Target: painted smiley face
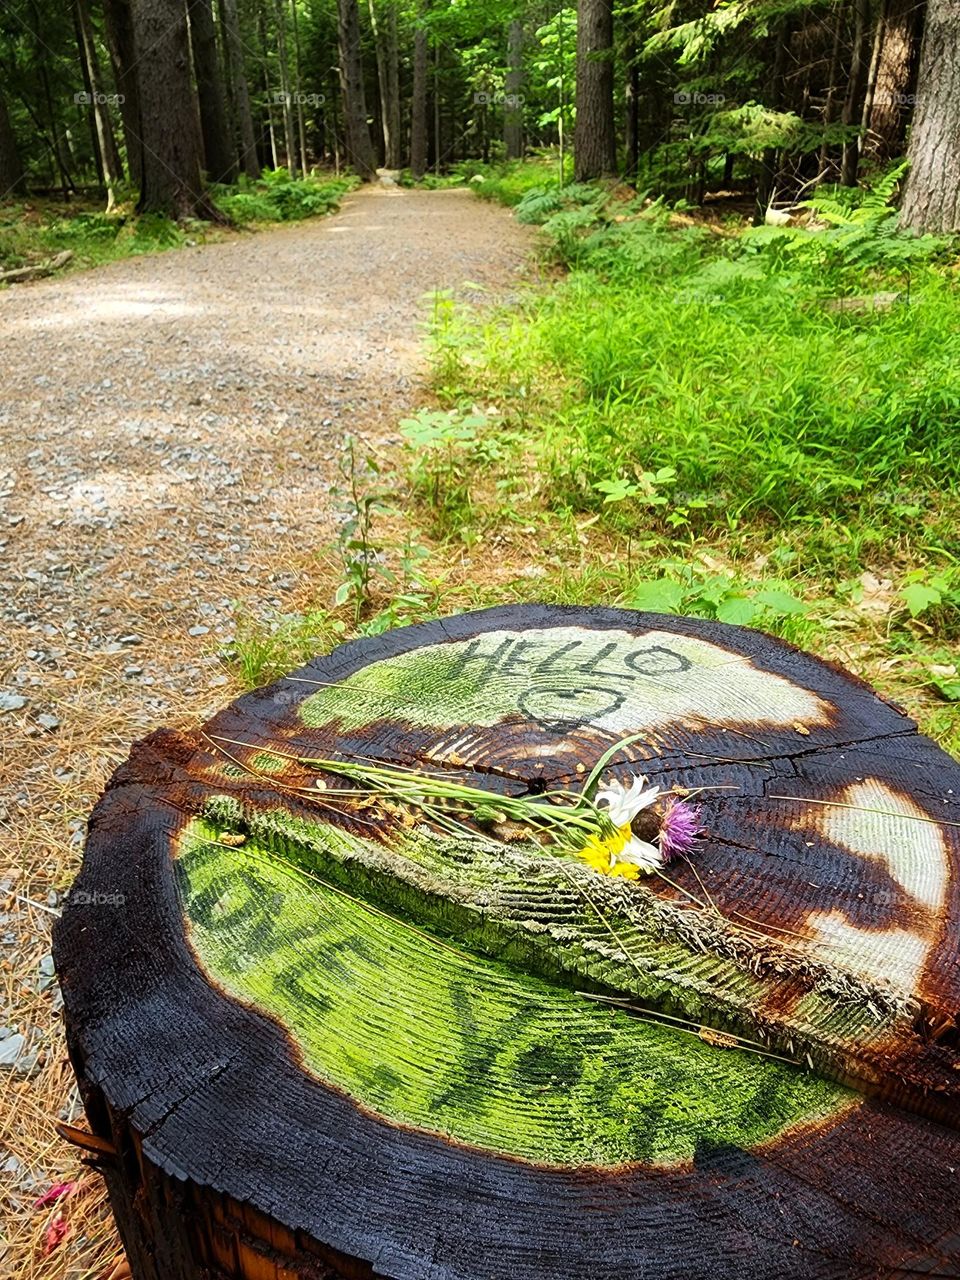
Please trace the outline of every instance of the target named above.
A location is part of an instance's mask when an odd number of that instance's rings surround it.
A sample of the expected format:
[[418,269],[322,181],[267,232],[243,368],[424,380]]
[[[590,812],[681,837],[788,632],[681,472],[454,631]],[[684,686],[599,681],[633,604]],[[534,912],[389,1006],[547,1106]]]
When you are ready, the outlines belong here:
[[572,685],[558,686],[533,686],[518,696],[518,707],[529,718],[547,728],[556,729],[574,728],[597,721],[619,709],[625,699],[625,693],[609,687],[600,686],[588,687]]

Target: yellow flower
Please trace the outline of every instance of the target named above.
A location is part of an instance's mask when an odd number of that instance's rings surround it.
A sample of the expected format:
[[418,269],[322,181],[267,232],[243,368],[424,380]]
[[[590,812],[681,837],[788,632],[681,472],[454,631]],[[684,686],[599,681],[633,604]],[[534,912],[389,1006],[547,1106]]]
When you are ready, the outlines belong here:
[[629,822],[617,828],[608,836],[591,835],[579,851],[579,856],[590,866],[599,873],[632,879],[636,879],[640,873],[640,867],[634,862],[621,860],[619,857],[634,838]]
[[588,837],[578,854],[594,869],[600,873],[631,879],[658,871],[664,864],[663,852],[654,844],[641,839],[634,834],[631,824],[636,815],[656,803],[660,795],[660,787],[650,786],[645,775],[636,775],[628,786],[615,777],[597,790],[597,803],[605,816],[604,826],[612,824],[613,832],[605,836],[594,834]]

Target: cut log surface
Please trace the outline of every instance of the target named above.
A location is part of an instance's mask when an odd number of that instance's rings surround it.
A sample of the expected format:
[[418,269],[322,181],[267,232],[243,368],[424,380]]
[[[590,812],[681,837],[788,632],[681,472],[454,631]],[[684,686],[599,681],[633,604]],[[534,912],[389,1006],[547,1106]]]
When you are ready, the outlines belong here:
[[[161,731],[136,746],[93,813],[84,864],[55,935],[70,1049],[93,1130],[117,1152],[101,1161],[135,1280],[384,1276],[399,1280],[663,1280],[960,1276],[960,891],[960,767],[864,683],[761,633],[724,625],[615,610],[521,606],[456,617],[353,642],[231,705],[195,733]],[[649,781],[700,806],[701,839],[661,875],[619,878],[494,816],[476,832],[454,831],[309,761],[375,762],[456,780],[508,798],[580,791],[600,757],[620,743],[604,775]]]

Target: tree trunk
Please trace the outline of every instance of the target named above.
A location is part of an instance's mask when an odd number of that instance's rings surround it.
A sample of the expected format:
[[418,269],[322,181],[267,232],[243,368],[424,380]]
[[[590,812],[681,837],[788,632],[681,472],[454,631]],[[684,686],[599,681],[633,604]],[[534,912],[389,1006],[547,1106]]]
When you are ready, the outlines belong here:
[[516,18],[509,23],[507,42],[507,63],[506,67],[503,135],[506,159],[511,160],[521,159],[524,153],[523,102],[523,91],[525,82],[523,57],[524,29],[522,19]]
[[244,46],[241,34],[236,0],[220,0],[226,63],[229,69],[229,81],[236,146],[240,170],[252,181],[260,176],[260,165],[258,161],[244,57]]
[[64,137],[60,124],[60,115],[55,108],[48,70],[49,44],[45,38],[41,11],[36,3],[31,3],[33,44],[32,49],[32,61],[40,89],[51,141],[51,147],[60,183],[62,198],[66,202],[75,186],[70,172],[71,166],[68,138]]
[[[847,86],[841,117],[841,124],[852,126],[862,121],[862,111],[870,65],[868,53],[870,38],[870,0],[854,0],[855,10],[855,19],[851,61]],[[840,181],[844,186],[856,186],[860,155],[861,137],[860,133],[845,140],[842,150]]]
[[264,106],[265,116],[261,134],[260,147],[264,157],[264,164],[276,169],[279,163],[273,114],[273,95],[269,73],[268,45],[265,19],[263,8],[257,7],[257,25],[260,48],[260,56],[259,63],[261,75],[260,86],[260,96]]
[[294,125],[293,103],[290,86],[289,67],[287,57],[284,0],[275,0],[275,14],[277,27],[278,57],[282,111],[284,126],[286,164],[291,177],[296,178],[298,174],[297,155],[297,140]]
[[427,165],[428,135],[428,34],[422,19],[426,11],[424,6],[414,32],[413,77],[411,109],[410,164],[413,179],[420,180],[425,176]]
[[132,6],[143,131],[143,177],[138,210],[162,213],[176,219],[217,216],[206,193],[201,177],[195,122],[193,86],[191,81],[186,9],[180,0],[132,0]]
[[101,74],[99,59],[86,0],[74,0],[74,5],[80,50],[90,87],[91,105],[98,148],[102,162],[104,181],[107,188],[108,209],[114,205],[116,186],[122,183],[124,175],[122,165],[117,147],[113,124]]
[[434,44],[433,69],[433,93],[432,97],[433,113],[433,165],[434,173],[439,177],[441,170],[441,163],[443,156],[440,72],[442,44],[439,40]]
[[[782,103],[784,77],[792,29],[792,23],[787,19],[768,43],[768,49],[772,54],[770,75],[767,86],[766,101],[771,109],[777,110]],[[769,207],[775,196],[780,157],[779,148],[766,148],[761,154],[757,180],[754,225],[762,225]]]
[[905,125],[910,113],[909,100],[915,82],[917,39],[922,11],[916,0],[888,0],[881,22],[881,43],[867,130],[866,145],[873,158],[880,164],[885,164],[904,152]]
[[290,0],[292,27],[294,39],[294,71],[297,127],[300,152],[300,164],[301,172],[305,177],[309,170],[309,164],[307,148],[302,73],[302,57],[299,27],[297,0]]
[[79,0],[75,0],[71,7],[79,62],[84,88],[85,98],[74,97],[78,107],[86,107],[82,112],[88,126],[98,183],[107,191],[107,211],[111,210],[115,203],[113,183],[107,183],[99,134],[95,101],[85,43],[81,28]]
[[[958,1272],[956,1169],[960,1167],[960,956],[956,862],[960,766],[861,681],[757,630],[621,610],[523,605],[467,614],[356,641],[233,703],[196,731],[161,730],[135,746],[92,813],[82,867],[52,936],[70,1055],[92,1132],[68,1131],[103,1172],[134,1280],[628,1280],[879,1280]],[[663,873],[640,874],[631,858],[663,858],[672,829],[679,850]],[[605,827],[587,787],[596,772],[608,806]],[[612,805],[640,792],[642,801],[613,826]],[[378,791],[373,766],[391,771],[393,783]],[[561,810],[585,824],[556,831]]]
[[900,226],[917,231],[952,234],[960,229],[960,11],[953,0],[929,0],[925,20],[917,85],[917,100],[910,132],[908,155],[910,164],[901,208]]
[[229,183],[235,180],[236,174],[235,150],[230,140],[222,73],[219,56],[212,0],[187,0],[187,9],[190,26],[190,36],[199,103],[200,119],[207,177],[214,183]]
[[0,90],[0,200],[25,191],[25,179],[23,166],[4,95]]
[[576,72],[576,120],[574,142],[575,181],[580,182],[616,175],[616,146],[613,89],[613,17],[612,0],[578,0]]
[[826,93],[823,111],[823,124],[824,128],[818,160],[818,174],[821,178],[836,167],[831,154],[831,146],[828,136],[829,126],[833,124],[836,112],[837,86],[840,64],[841,29],[843,24],[843,9],[841,3],[837,3],[832,14],[833,29],[832,34],[831,54],[828,72]]
[[631,29],[625,51],[626,73],[624,84],[624,112],[625,176],[629,182],[636,182],[639,167],[640,143],[640,122],[639,118],[640,98],[640,75],[638,45],[636,35],[631,22]]
[[377,0],[369,0],[369,9],[375,44],[377,61],[385,167],[392,170],[400,169],[402,162],[401,119],[399,80],[399,51],[397,21],[397,9],[395,0],[389,0],[381,6],[381,14],[377,13]]
[[343,108],[346,159],[363,181],[369,181],[374,177],[376,168],[368,124],[362,61],[358,0],[338,0],[338,38],[340,83]]
[[142,181],[142,134],[131,0],[103,0],[106,36],[111,59],[123,126],[127,165],[131,181],[138,189]]

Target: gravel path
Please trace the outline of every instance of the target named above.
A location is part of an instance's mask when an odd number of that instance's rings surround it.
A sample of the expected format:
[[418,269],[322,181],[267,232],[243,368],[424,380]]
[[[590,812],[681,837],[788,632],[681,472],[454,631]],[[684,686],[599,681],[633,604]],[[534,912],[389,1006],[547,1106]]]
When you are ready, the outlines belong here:
[[215,650],[230,635],[233,600],[255,611],[288,608],[309,589],[319,550],[333,534],[328,489],[335,480],[338,451],[347,432],[382,439],[420,395],[421,330],[435,288],[470,296],[474,282],[502,296],[521,268],[530,241],[508,214],[461,191],[421,192],[368,188],[349,197],[336,217],[126,262],[0,293],[0,917],[0,1132],[0,1213],[15,1225],[5,1251],[0,1233],[0,1272],[19,1277],[79,1277],[113,1249],[91,1174],[68,1204],[72,1233],[43,1261],[44,1226],[59,1209],[32,1210],[32,1200],[52,1182],[79,1175],[75,1152],[55,1139],[51,1121],[75,1113],[59,1030],[58,999],[49,959],[49,927],[78,860],[83,820],[106,777],[134,739],[160,724],[201,719],[236,691]]

